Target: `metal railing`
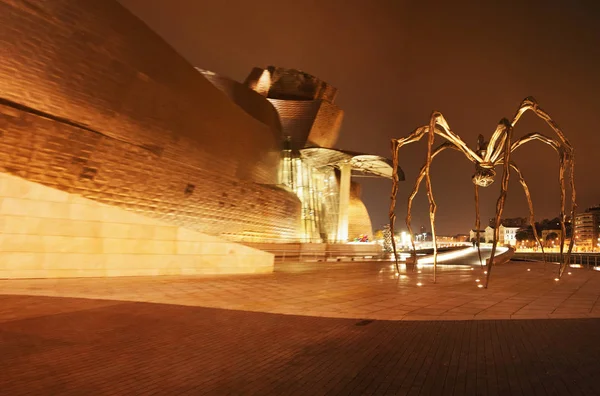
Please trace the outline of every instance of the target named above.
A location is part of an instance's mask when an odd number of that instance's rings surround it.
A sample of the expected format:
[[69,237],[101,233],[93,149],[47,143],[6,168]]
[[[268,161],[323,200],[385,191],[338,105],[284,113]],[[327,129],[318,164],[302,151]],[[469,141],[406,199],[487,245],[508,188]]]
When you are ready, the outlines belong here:
[[[598,266],[600,262],[600,254],[584,253],[572,253],[571,255],[569,264],[573,264],[580,265],[584,268],[588,269],[592,269]],[[513,259],[533,260],[538,261],[542,261],[542,252],[516,252],[513,257]],[[560,254],[555,252],[550,252],[545,254],[547,262],[560,262]]]
[[275,255],[274,262],[288,262],[293,261],[297,262],[308,261],[355,261],[359,260],[362,261],[381,260],[386,258],[387,254],[379,252],[345,252],[337,250],[313,251],[308,251],[288,250],[284,249],[278,250],[274,250],[270,249],[268,252]]

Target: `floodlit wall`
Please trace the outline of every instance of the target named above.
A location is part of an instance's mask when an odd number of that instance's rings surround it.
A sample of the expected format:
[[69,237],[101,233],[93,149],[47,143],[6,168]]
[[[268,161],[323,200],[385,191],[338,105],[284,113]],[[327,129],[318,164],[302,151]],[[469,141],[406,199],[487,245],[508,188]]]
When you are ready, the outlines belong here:
[[282,129],[281,124],[277,110],[273,106],[265,97],[243,84],[210,71],[197,68],[200,73],[217,88],[225,94],[232,101],[255,119],[270,127],[278,141],[282,141]]
[[361,199],[361,187],[358,183],[352,182],[351,187],[349,206],[349,215],[348,238],[350,242],[362,235],[367,235],[371,242],[373,239],[373,232],[372,225],[368,211]]
[[223,236],[236,241],[297,241],[301,203],[292,193],[270,186],[276,184],[281,140],[278,131],[248,114],[217,89],[158,36],[116,1],[70,1],[32,2],[21,0],[0,0],[0,36],[11,38],[1,42],[0,73],[0,171],[70,193],[79,195],[204,233]]
[[240,110],[158,36],[116,1],[88,1],[54,0],[50,2],[15,1],[1,1],[0,22],[0,36],[11,38],[2,42],[4,47],[0,67],[0,90],[3,98],[89,127],[113,138],[160,151],[164,156],[176,156],[184,144],[194,145],[204,155],[200,157],[224,174],[242,179],[265,183],[275,183],[280,142],[271,129]]
[[273,255],[265,252],[123,210],[117,207],[103,204],[6,174],[0,172],[0,278],[33,278],[184,275],[246,273],[258,273],[271,272],[273,268]]
[[[266,69],[254,68],[246,79],[245,84],[266,96],[277,110],[281,119],[283,135],[291,137],[292,149],[300,149],[306,146],[333,147],[338,138],[343,118],[343,111],[334,102],[338,90],[318,78],[298,70],[270,66]],[[269,78],[263,81],[265,74],[268,74]]]
[[321,103],[320,101],[295,101],[275,99],[268,99],[277,111],[279,115],[282,127],[283,135],[290,137],[291,147],[296,150],[305,147],[312,129],[313,124],[318,113]]

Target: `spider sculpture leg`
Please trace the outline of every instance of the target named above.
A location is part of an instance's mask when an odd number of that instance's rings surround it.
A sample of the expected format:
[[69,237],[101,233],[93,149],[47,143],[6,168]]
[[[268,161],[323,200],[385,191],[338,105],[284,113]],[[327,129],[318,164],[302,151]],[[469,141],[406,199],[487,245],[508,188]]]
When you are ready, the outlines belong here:
[[421,181],[425,178],[427,189],[427,193],[430,205],[430,220],[432,227],[432,234],[434,254],[434,283],[436,282],[437,258],[437,245],[435,239],[435,215],[436,207],[431,188],[431,181],[429,175],[429,170],[433,156],[438,152],[444,150],[442,149],[434,153],[432,147],[435,135],[437,116],[438,113],[434,112],[431,117],[429,127],[423,127],[419,128],[408,137],[402,141],[396,140],[392,143],[394,175],[393,176],[392,199],[390,210],[390,226],[392,234],[392,244],[394,253],[396,269],[399,273],[399,268],[395,243],[394,238],[395,209],[398,186],[397,174],[398,158],[398,152],[401,145],[419,140],[426,132],[428,135],[428,148],[426,162],[421,169],[409,201],[409,208],[407,218],[407,225],[411,239],[411,243],[413,248],[412,255],[413,262],[416,264],[416,248],[414,242],[414,236],[411,225],[410,214],[410,208],[412,205],[412,201],[418,190]]
[[[399,150],[403,145],[420,140],[428,130],[427,125],[416,129],[406,138],[392,140],[392,148],[393,160],[392,190],[390,207],[389,211],[390,225],[390,230],[392,237],[392,246],[396,269],[399,273],[399,268],[396,243],[395,242],[395,221],[396,217],[395,213],[396,201],[399,179],[398,175],[399,155]],[[410,235],[413,245],[413,258],[416,264],[416,255],[414,252],[414,236],[411,231]]]
[[564,242],[566,235],[566,225],[565,227],[566,215],[565,209],[566,203],[566,184],[564,178],[564,174],[567,167],[570,167],[571,206],[571,217],[573,222],[577,208],[576,201],[576,194],[574,182],[574,150],[558,126],[546,112],[540,108],[536,100],[532,97],[527,97],[521,104],[511,124],[513,127],[525,111],[530,110],[547,123],[558,136],[558,140],[551,139],[543,135],[535,133],[524,136],[513,144],[511,150],[512,151],[524,143],[536,139],[550,145],[556,150],[559,155],[559,181],[561,189],[561,207],[560,220],[561,226],[560,249],[560,256],[559,277],[562,277],[564,270],[569,264],[574,240],[574,234],[571,238],[566,257],[563,256]]
[[[559,277],[562,277],[564,271],[570,262],[570,257],[574,243],[575,236],[574,233],[574,226],[576,206],[576,193],[574,179],[575,170],[574,169],[574,159],[571,155],[570,166],[570,185],[572,194],[571,198],[572,204],[572,211],[571,215],[572,229],[572,235],[569,244],[567,256],[565,262],[561,266],[559,270]],[[564,239],[561,238],[561,244]]]
[[475,193],[476,215],[475,227],[476,231],[476,243],[480,265],[481,268],[483,268],[482,258],[481,254],[480,245],[480,223],[479,200],[479,193],[478,188],[480,187],[476,184],[474,184],[475,189]]
[[416,248],[414,240],[414,235],[412,227],[411,215],[412,211],[412,204],[415,197],[419,189],[421,183],[424,177],[425,177],[426,167],[427,166],[423,165],[419,173],[419,175],[416,181],[412,191],[408,199],[407,210],[407,215],[405,221],[411,240],[412,251],[411,256],[416,264]]
[[429,204],[429,210],[433,247],[433,277],[434,283],[436,283],[437,269],[437,245],[435,227],[435,216],[437,207],[433,195],[430,177],[430,168],[432,160],[432,148],[435,135],[436,122],[435,111],[430,120],[428,135],[428,144],[425,178],[426,181],[427,193]]
[[528,186],[522,174],[522,173],[514,162],[511,162],[510,165],[519,177],[519,181],[523,188],[528,203],[529,211],[529,219],[532,226],[533,233],[537,243],[541,247],[543,260],[546,264],[546,258],[543,244],[540,241],[535,224],[535,220],[533,204]]
[[[416,258],[416,248],[414,242],[412,224],[412,217],[411,217],[413,201],[419,190],[420,185],[426,174],[427,164],[424,164],[421,168],[418,176],[412,191],[408,199],[407,210],[406,223],[408,231],[411,236],[411,240],[413,251],[412,256]],[[432,153],[431,156],[432,161],[437,154],[448,148],[452,148],[461,151],[449,141],[437,147]]]
[[[575,204],[576,194],[574,184],[574,162],[571,155],[570,157],[564,150],[560,155],[559,168],[559,178],[561,189],[561,215],[560,213],[561,225],[560,252],[561,261],[558,274],[560,279],[561,278],[566,268],[570,263],[570,257],[574,241],[574,237]],[[570,164],[570,180],[572,196],[572,211],[571,215],[572,227],[572,233],[567,254],[567,256],[563,258],[564,243],[566,235],[566,228],[565,224],[566,216],[565,210],[566,192],[566,183],[564,175],[566,169]]]
[[504,207],[507,192],[510,173],[509,161],[510,161],[511,146],[512,128],[507,119],[502,119],[499,124],[503,124],[506,131],[506,138],[504,141],[504,163],[501,184],[501,191],[500,196],[497,201],[496,210],[494,236],[491,254],[487,264],[487,274],[485,287],[487,290],[495,255],[499,234],[500,221]]
[[396,270],[399,274],[399,269],[396,244],[394,232],[395,228],[395,221],[396,217],[395,213],[396,199],[398,188],[399,177],[398,174],[398,155],[399,145],[396,140],[392,140],[393,164],[392,187],[391,204],[389,213],[391,238]]
[[[436,133],[445,139],[455,148],[465,154],[470,161],[475,162],[482,162],[481,157],[467,146],[465,142],[461,140],[459,136],[452,132],[442,114],[434,111],[431,116],[429,124],[418,128],[408,136],[404,138],[394,140],[392,145],[394,173],[392,180],[393,185],[389,215],[392,235],[394,234],[396,196],[398,188],[398,184],[397,169],[399,148],[406,144],[415,142],[419,140],[427,133],[428,135],[428,149],[426,163],[424,166],[425,172],[424,177],[426,181],[428,198],[430,205],[430,220],[432,227],[432,231],[434,254],[434,283],[436,279],[437,263],[437,246],[435,232],[435,216],[436,206],[431,189],[431,181],[429,175],[429,171],[433,152],[432,147],[435,135]],[[393,243],[394,255],[396,259],[396,267],[398,270],[397,254],[395,243]],[[411,232],[411,238],[415,239]]]

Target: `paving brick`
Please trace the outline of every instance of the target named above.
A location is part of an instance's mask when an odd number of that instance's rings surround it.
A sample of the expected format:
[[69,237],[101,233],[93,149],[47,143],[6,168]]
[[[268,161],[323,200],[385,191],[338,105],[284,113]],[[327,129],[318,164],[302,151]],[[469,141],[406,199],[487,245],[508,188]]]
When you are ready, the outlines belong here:
[[[598,272],[579,270],[566,282],[546,282],[540,273],[531,277],[515,276],[524,272],[520,263],[497,267],[493,287],[485,291],[475,289],[470,280],[450,272],[440,271],[439,277],[452,276],[456,283],[416,288],[398,283],[392,273],[387,281],[380,271],[386,263],[327,263],[322,269],[304,273],[279,271],[269,275],[249,276],[176,277],[0,281],[0,395],[42,394],[113,395],[131,394],[350,395],[402,395],[406,394],[457,395],[592,395],[600,393],[597,377],[600,361],[600,318],[532,319],[525,314],[515,321],[510,310],[493,319],[465,320],[446,315],[440,320],[402,320],[406,312],[394,308],[410,301],[427,309],[438,296],[459,306],[490,295],[498,299],[520,298],[527,304],[561,297],[561,305],[576,297],[580,301],[596,301],[598,293]],[[324,317],[339,304],[344,307],[345,318]],[[431,275],[427,270],[418,275],[423,282]],[[378,305],[369,317],[368,302]],[[328,300],[321,309],[320,298]]]

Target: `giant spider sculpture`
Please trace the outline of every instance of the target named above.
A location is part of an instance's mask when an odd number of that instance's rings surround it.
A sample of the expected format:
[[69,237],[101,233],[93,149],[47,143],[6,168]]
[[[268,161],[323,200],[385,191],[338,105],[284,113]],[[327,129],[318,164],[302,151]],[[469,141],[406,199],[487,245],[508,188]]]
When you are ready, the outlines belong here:
[[[479,187],[486,187],[492,184],[496,175],[495,167],[502,165],[501,191],[496,206],[494,237],[490,258],[487,263],[487,275],[485,287],[488,287],[499,235],[500,223],[506,197],[511,167],[515,171],[519,178],[527,199],[529,208],[529,218],[536,241],[541,247],[545,262],[545,255],[535,227],[533,206],[528,187],[522,174],[516,164],[510,160],[510,154],[523,144],[533,140],[538,140],[553,147],[559,155],[559,181],[561,189],[561,210],[560,215],[561,231],[559,276],[560,278],[569,262],[574,240],[571,238],[565,258],[563,254],[566,231],[565,226],[565,209],[566,193],[565,170],[570,169],[570,181],[572,209],[570,218],[574,219],[576,207],[576,195],[574,183],[574,150],[557,125],[546,112],[541,109],[533,97],[527,97],[520,105],[512,121],[504,118],[500,121],[490,140],[486,143],[482,135],[479,136],[476,150],[472,150],[459,136],[452,131],[442,114],[436,111],[432,113],[429,124],[416,129],[408,137],[392,140],[393,164],[393,181],[390,211],[390,227],[393,235],[396,216],[394,212],[399,179],[397,174],[399,149],[404,145],[418,141],[424,136],[428,136],[426,162],[421,168],[412,192],[409,196],[406,223],[412,240],[413,250],[413,259],[416,260],[413,233],[411,225],[411,212],[413,200],[423,179],[425,178],[434,250],[433,254],[434,270],[433,277],[436,282],[437,252],[435,226],[436,205],[431,188],[430,171],[432,159],[445,149],[450,148],[462,152],[475,166],[475,172],[472,178],[475,188],[476,220],[477,240],[479,240],[480,219],[479,214]],[[519,119],[527,110],[531,110],[548,124],[556,134],[559,139],[553,139],[539,133],[531,133],[513,141],[513,128]],[[447,141],[433,149],[435,134],[443,138]],[[392,243],[397,271],[399,271],[395,240],[392,237]],[[481,253],[477,243],[479,258],[481,263]]]

